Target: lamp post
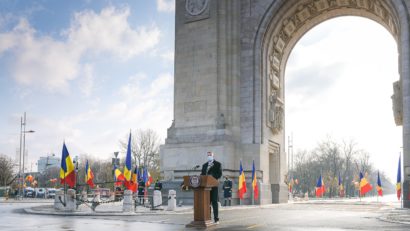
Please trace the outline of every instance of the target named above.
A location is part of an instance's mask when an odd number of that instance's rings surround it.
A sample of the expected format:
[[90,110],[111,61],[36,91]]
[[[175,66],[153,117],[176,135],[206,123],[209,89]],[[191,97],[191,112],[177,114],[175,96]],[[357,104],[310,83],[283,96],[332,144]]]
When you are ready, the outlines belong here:
[[36,131],[30,130],[26,131],[26,112],[24,112],[24,117],[21,117],[21,121],[20,140],[20,152],[19,171],[19,194],[22,198],[24,196],[20,194],[23,192],[21,190],[24,185],[24,181],[25,161],[25,134],[28,133],[33,133]]
[[[119,161],[118,156],[119,152],[114,152],[114,158],[112,158],[112,160],[113,170],[112,170],[114,178],[115,180],[115,172],[114,170],[116,166],[119,166]],[[113,185],[114,190],[113,190],[115,193],[115,181],[114,183],[114,187]]]

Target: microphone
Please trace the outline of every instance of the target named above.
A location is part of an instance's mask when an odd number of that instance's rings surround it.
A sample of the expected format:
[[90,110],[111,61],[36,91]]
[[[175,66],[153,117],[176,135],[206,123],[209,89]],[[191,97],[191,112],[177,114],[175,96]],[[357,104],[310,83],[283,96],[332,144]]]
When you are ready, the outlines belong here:
[[193,170],[194,171],[200,167],[200,165],[197,165],[188,170],[188,176],[190,176],[190,174]]

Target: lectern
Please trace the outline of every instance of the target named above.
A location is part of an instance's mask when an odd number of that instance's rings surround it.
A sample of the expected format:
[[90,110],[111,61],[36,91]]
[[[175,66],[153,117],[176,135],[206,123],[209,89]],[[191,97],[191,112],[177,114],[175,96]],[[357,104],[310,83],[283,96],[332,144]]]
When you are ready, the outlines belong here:
[[211,220],[210,199],[210,191],[212,187],[217,187],[220,183],[213,177],[208,175],[204,176],[203,175],[199,176],[195,175],[196,176],[184,176],[184,186],[187,186],[191,189],[193,189],[194,195],[194,220],[190,223],[185,226],[188,227],[208,227],[214,224]]

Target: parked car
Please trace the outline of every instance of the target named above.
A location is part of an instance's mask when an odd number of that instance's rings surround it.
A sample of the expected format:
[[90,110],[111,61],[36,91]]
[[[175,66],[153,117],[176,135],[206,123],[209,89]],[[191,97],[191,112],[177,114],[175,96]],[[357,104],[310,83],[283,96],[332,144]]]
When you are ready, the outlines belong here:
[[28,187],[24,189],[24,196],[26,197],[30,197],[34,198],[35,196],[35,190],[33,189],[34,188]]
[[35,191],[35,195],[36,193],[35,197],[38,198],[45,198],[45,190],[46,192],[45,188],[36,188]]
[[56,189],[52,188],[47,188],[46,193],[46,198],[55,198],[56,193]]

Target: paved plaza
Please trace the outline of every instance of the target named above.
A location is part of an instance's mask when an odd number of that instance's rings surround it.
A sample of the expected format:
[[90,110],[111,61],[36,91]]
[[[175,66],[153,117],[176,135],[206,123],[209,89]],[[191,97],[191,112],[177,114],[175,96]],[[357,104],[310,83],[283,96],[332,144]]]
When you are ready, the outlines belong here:
[[[287,204],[276,204],[260,206],[237,206],[221,208],[221,223],[207,230],[410,230],[410,211],[406,209],[400,209],[400,205],[396,202],[376,202],[372,199],[364,200],[351,199],[349,200],[318,200],[291,202]],[[108,212],[108,207],[97,209],[98,213],[86,213],[75,216],[67,216],[57,215],[47,208],[51,208],[52,200],[29,200],[17,201],[11,200],[7,201],[1,200],[0,205],[0,230],[105,230],[129,229],[148,230],[197,230],[184,228],[193,218],[192,207],[181,207],[176,212],[140,210],[135,213]],[[43,211],[47,211],[42,214],[35,214]]]

